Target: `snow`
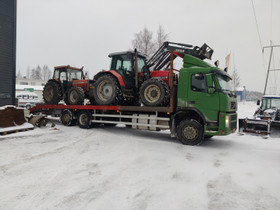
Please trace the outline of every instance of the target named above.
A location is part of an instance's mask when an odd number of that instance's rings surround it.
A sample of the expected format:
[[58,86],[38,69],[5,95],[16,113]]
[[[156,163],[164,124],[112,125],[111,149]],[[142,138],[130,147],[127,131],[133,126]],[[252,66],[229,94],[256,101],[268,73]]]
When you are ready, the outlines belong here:
[[[185,146],[176,140],[170,138],[168,132],[158,132],[140,131],[122,127],[98,127],[86,130],[75,127],[65,127],[58,123],[56,128],[45,127],[26,132],[0,136],[0,209],[125,209],[129,210],[138,209],[211,209],[215,210],[234,209],[280,209],[280,181],[278,180],[280,172],[279,162],[280,158],[280,138],[263,139],[262,137],[233,134],[225,137],[214,137],[198,146]],[[253,114],[256,108],[256,103],[239,102],[239,117],[245,117]]]

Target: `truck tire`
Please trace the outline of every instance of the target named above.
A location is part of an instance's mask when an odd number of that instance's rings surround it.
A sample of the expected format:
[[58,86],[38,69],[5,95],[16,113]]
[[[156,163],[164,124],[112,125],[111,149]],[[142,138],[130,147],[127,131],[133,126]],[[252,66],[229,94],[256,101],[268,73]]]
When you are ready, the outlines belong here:
[[147,80],[141,85],[140,90],[140,97],[143,104],[147,106],[164,106],[168,104],[169,100],[169,89],[165,82],[163,80],[156,78],[152,78],[148,80]]
[[96,82],[94,84],[94,89],[93,93],[95,101],[98,105],[120,105],[123,101],[123,97],[121,89],[119,84],[116,78],[115,79],[112,75],[106,74],[98,78]]
[[85,129],[90,128],[92,121],[91,123],[92,117],[92,116],[90,112],[86,110],[81,110],[78,115],[77,121],[80,128],[81,128]]
[[48,81],[43,90],[43,99],[46,104],[58,104],[58,103],[62,98],[62,93],[60,85],[56,82],[52,81]]
[[177,128],[177,134],[179,141],[185,145],[196,145],[202,142],[203,138],[203,128],[201,124],[197,121],[192,119],[190,120],[184,120],[180,122]]
[[67,126],[71,126],[75,125],[76,121],[76,119],[74,119],[74,115],[72,111],[68,109],[67,109],[63,110],[63,111],[60,117],[60,121],[61,121],[63,125]]
[[84,102],[84,92],[82,88],[80,87],[75,87],[77,86],[73,87],[72,87],[69,89],[67,99],[68,99],[67,102],[69,102],[70,105],[82,105]]

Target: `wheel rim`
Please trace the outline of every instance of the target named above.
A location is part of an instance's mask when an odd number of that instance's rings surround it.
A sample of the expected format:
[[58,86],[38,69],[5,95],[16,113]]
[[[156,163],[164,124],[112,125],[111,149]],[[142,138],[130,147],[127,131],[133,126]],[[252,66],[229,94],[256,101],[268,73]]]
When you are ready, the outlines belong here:
[[74,90],[72,91],[71,91],[69,95],[69,99],[71,103],[75,103],[77,101],[78,97],[78,93]]
[[184,128],[183,133],[186,138],[190,140],[191,140],[195,139],[198,135],[198,132],[196,128],[195,130],[195,128],[191,126],[188,126]]
[[107,101],[112,97],[113,93],[113,87],[111,83],[107,81],[103,81],[98,85],[97,90],[97,94],[99,99],[103,101]]
[[65,123],[69,123],[71,121],[71,117],[69,113],[65,113],[62,117],[62,121]]
[[87,125],[88,121],[88,116],[85,114],[81,114],[79,118],[79,123],[84,126]]
[[151,85],[147,86],[147,87],[144,92],[144,96],[146,100],[150,103],[154,103],[158,101],[160,97],[160,90],[158,86],[154,85]]
[[48,88],[47,86],[44,92],[44,96],[46,101],[48,101],[48,102],[52,100],[54,95],[54,91],[52,86],[48,86]]

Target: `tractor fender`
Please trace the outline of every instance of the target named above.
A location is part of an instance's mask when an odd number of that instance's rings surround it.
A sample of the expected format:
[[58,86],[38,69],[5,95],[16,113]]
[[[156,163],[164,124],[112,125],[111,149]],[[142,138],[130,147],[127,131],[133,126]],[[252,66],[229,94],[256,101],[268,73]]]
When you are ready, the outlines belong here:
[[125,87],[125,85],[124,81],[122,77],[119,73],[114,70],[110,70],[108,71],[104,70],[100,72],[94,76],[94,80],[96,80],[101,76],[105,74],[110,74],[114,76],[118,81],[121,86],[124,87]]

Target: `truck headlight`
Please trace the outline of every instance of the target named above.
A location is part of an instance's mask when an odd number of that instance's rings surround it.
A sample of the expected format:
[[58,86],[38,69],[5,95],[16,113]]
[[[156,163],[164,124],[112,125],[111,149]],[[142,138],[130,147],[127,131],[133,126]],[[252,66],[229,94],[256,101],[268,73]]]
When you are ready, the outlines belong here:
[[225,119],[225,124],[228,129],[229,127],[229,116],[226,116]]

